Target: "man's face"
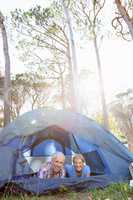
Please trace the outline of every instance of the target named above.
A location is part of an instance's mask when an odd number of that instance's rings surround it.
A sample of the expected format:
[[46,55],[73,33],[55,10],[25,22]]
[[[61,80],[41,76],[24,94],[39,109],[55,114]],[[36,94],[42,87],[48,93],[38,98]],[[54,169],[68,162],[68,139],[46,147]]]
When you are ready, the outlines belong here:
[[62,156],[56,156],[55,159],[54,157],[52,161],[53,165],[53,170],[56,174],[57,173],[63,168],[64,164],[64,157]]
[[76,158],[74,161],[74,165],[77,172],[81,172],[83,168],[84,164],[82,160],[80,158]]

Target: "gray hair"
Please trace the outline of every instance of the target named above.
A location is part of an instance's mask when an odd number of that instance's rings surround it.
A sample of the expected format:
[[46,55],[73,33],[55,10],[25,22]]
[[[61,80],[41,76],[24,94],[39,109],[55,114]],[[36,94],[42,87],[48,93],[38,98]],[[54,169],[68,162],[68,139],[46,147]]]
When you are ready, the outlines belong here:
[[53,160],[58,157],[62,157],[65,161],[65,155],[61,152],[57,152],[53,155],[52,160]]

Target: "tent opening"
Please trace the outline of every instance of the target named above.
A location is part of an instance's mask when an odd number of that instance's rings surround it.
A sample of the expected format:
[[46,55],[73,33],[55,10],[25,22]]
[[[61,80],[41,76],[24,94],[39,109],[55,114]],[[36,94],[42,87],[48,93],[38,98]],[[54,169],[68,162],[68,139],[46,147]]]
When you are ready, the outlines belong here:
[[51,126],[37,134],[33,135],[32,141],[33,141],[30,148],[30,155],[29,152],[26,156],[26,151],[24,154],[29,163],[31,167],[34,171],[37,171],[42,163],[49,161],[54,153],[58,151],[63,152],[65,155],[67,164],[72,164],[72,159],[74,154],[79,153],[83,154],[87,164],[90,166],[91,170],[91,175],[98,175],[107,173],[108,166],[106,164],[98,147],[94,144],[90,143],[87,141],[75,136],[75,134],[70,133],[63,129],[57,126]]

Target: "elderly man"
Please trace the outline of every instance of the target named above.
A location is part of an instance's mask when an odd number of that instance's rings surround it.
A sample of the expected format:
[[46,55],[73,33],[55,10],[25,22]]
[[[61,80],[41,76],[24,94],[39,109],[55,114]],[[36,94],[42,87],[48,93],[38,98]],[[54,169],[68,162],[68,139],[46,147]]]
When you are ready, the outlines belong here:
[[56,178],[60,177],[61,178],[65,177],[65,171],[64,167],[65,157],[63,153],[61,152],[57,152],[52,158],[51,162],[49,162],[43,165],[39,171],[38,176],[39,178],[44,179]]

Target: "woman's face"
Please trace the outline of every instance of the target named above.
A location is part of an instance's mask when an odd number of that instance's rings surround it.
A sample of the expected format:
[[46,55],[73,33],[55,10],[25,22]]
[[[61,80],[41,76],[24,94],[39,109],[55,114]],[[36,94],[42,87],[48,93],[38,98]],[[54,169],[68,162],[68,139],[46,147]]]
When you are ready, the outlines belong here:
[[80,158],[76,158],[75,160],[74,158],[74,165],[75,169],[77,172],[81,172],[83,168],[84,164],[82,160]]
[[64,165],[64,161],[65,161],[63,156],[57,156],[52,160],[53,166],[53,170],[56,174],[57,173],[62,169]]

